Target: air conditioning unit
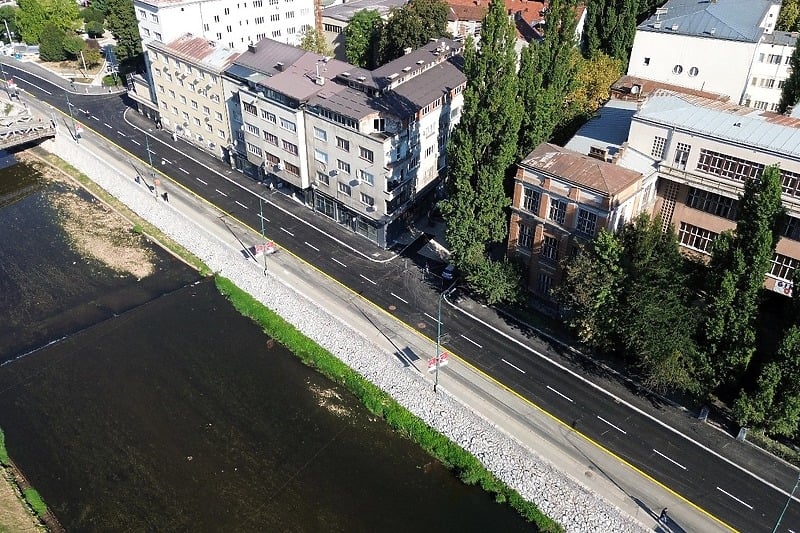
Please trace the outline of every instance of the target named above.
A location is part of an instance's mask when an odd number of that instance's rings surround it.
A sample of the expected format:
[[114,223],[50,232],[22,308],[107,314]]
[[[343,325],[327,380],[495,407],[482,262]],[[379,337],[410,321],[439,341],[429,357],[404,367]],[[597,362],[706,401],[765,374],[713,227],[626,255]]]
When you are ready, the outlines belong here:
[[206,115],[204,118],[205,122],[210,122],[211,119],[210,116]]
[[332,178],[333,177],[337,176],[339,172],[338,171],[337,169],[332,169],[329,174]]
[[283,170],[283,164],[281,163],[277,163],[274,168],[275,168],[275,170],[279,172]]

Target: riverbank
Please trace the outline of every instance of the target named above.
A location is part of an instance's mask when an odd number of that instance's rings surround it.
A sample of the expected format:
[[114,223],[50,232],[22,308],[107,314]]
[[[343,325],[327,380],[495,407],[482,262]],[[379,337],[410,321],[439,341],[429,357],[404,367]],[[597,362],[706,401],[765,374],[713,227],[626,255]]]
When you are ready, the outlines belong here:
[[87,151],[86,142],[77,147],[72,140],[63,135],[45,143],[45,147],[67,160],[140,215],[194,254],[212,270],[231,280],[239,287],[278,314],[315,342],[394,398],[415,416],[452,440],[476,457],[500,479],[519,492],[525,500],[536,502],[543,512],[571,531],[643,531],[644,527],[570,477],[563,474],[526,447],[449,395],[433,393],[425,380],[410,369],[402,367],[393,356],[380,349],[352,327],[276,277],[263,275],[263,268],[250,261],[244,261],[238,250],[206,229],[177,208],[177,189],[170,190],[171,204],[159,201],[141,185],[137,185],[130,174],[120,168],[124,166]]

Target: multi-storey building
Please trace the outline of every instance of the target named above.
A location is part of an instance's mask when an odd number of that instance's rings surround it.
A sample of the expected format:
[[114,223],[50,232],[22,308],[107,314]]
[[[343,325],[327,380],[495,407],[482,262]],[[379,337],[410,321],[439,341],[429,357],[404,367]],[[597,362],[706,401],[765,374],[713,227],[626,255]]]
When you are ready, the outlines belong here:
[[149,48],[152,43],[170,43],[188,32],[218,46],[242,52],[249,44],[268,38],[291,44],[298,44],[305,30],[316,26],[319,8],[319,0],[134,0],[134,8],[142,41],[147,72],[144,77],[136,76],[132,79],[135,89],[132,97],[137,103],[140,111],[155,120],[160,118],[158,96],[155,91]]
[[322,213],[385,247],[401,233],[403,220],[414,200],[437,186],[446,164],[446,143],[450,132],[460,117],[466,79],[461,70],[460,44],[446,39],[434,42],[372,71],[266,39],[252,46],[234,61],[225,76],[226,92],[229,96],[231,123],[237,139],[230,147],[234,165],[255,178],[289,189]]
[[697,90],[727,95],[732,102],[756,108],[774,110],[780,100],[781,88],[788,74],[786,64],[796,44],[796,35],[774,31],[781,2],[769,0],[670,0],[637,28],[628,69],[629,75]]
[[783,203],[789,215],[765,283],[767,288],[786,294],[791,292],[792,273],[800,263],[800,119],[775,115],[727,103],[666,91],[656,91],[643,104],[632,120],[628,145],[657,159],[659,182],[655,212],[660,214],[665,225],[673,225],[677,232],[681,246],[690,252],[706,256],[710,253],[713,241],[720,232],[735,228],[736,207],[745,181],[760,176],[766,166],[779,165],[783,187]]
[[163,127],[182,139],[190,142],[220,157],[224,156],[224,150],[229,144],[230,131],[227,107],[222,87],[222,73],[240,53],[220,46],[203,38],[186,34],[167,44],[156,41],[151,42],[149,51],[155,89]]
[[358,12],[364,10],[373,10],[378,12],[385,21],[388,17],[391,9],[404,6],[408,0],[352,0],[347,2],[335,3],[328,5],[321,11],[321,23],[323,34],[335,57],[346,62],[345,47],[345,30],[353,16]]

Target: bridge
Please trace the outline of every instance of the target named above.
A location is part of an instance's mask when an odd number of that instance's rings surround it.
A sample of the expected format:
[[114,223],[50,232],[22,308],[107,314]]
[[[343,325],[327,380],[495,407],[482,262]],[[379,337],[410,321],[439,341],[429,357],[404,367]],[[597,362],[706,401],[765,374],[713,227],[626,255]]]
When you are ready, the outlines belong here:
[[30,114],[24,114],[19,116],[0,119],[0,150],[4,150],[30,142],[55,137],[56,133],[55,125],[49,120],[34,119]]

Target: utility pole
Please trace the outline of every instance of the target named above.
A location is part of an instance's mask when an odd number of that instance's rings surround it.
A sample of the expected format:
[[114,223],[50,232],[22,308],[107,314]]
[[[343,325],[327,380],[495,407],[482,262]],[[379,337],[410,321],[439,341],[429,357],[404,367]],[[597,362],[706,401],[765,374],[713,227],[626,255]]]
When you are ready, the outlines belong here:
[[264,239],[264,247],[263,251],[264,263],[264,275],[267,276],[267,252],[268,254],[267,242],[265,234],[265,229],[264,222],[265,222],[263,214],[263,202],[260,196],[259,198],[261,229],[262,238]]
[[441,293],[438,299],[437,328],[435,363],[435,375],[433,391],[437,393],[439,369],[441,357],[440,353],[441,347],[441,329],[442,319],[441,312],[442,302],[446,295],[452,291],[456,287],[457,280],[454,280],[449,288]]
[[69,95],[68,91],[65,91],[66,98],[71,119],[74,135],[77,144],[79,141],[79,135],[74,117],[71,103],[69,99]]
[[157,185],[158,180],[156,178],[152,160],[152,154],[150,149],[149,140],[149,135],[145,134],[146,144],[146,149],[148,157],[150,167],[151,171],[151,177],[153,181],[153,187],[156,200],[158,199]]
[[783,510],[780,515],[771,533],[776,533],[779,527],[791,501],[794,497],[795,492],[800,484],[800,474],[798,474],[798,478],[794,486],[788,499],[787,500]]
[[80,54],[84,68],[84,76],[88,78],[88,71],[83,54],[82,50],[81,49]]
[[7,19],[3,19],[4,25],[5,23],[6,33],[9,40],[9,44],[13,43],[12,42],[12,35],[9,29],[8,22],[7,24]]

